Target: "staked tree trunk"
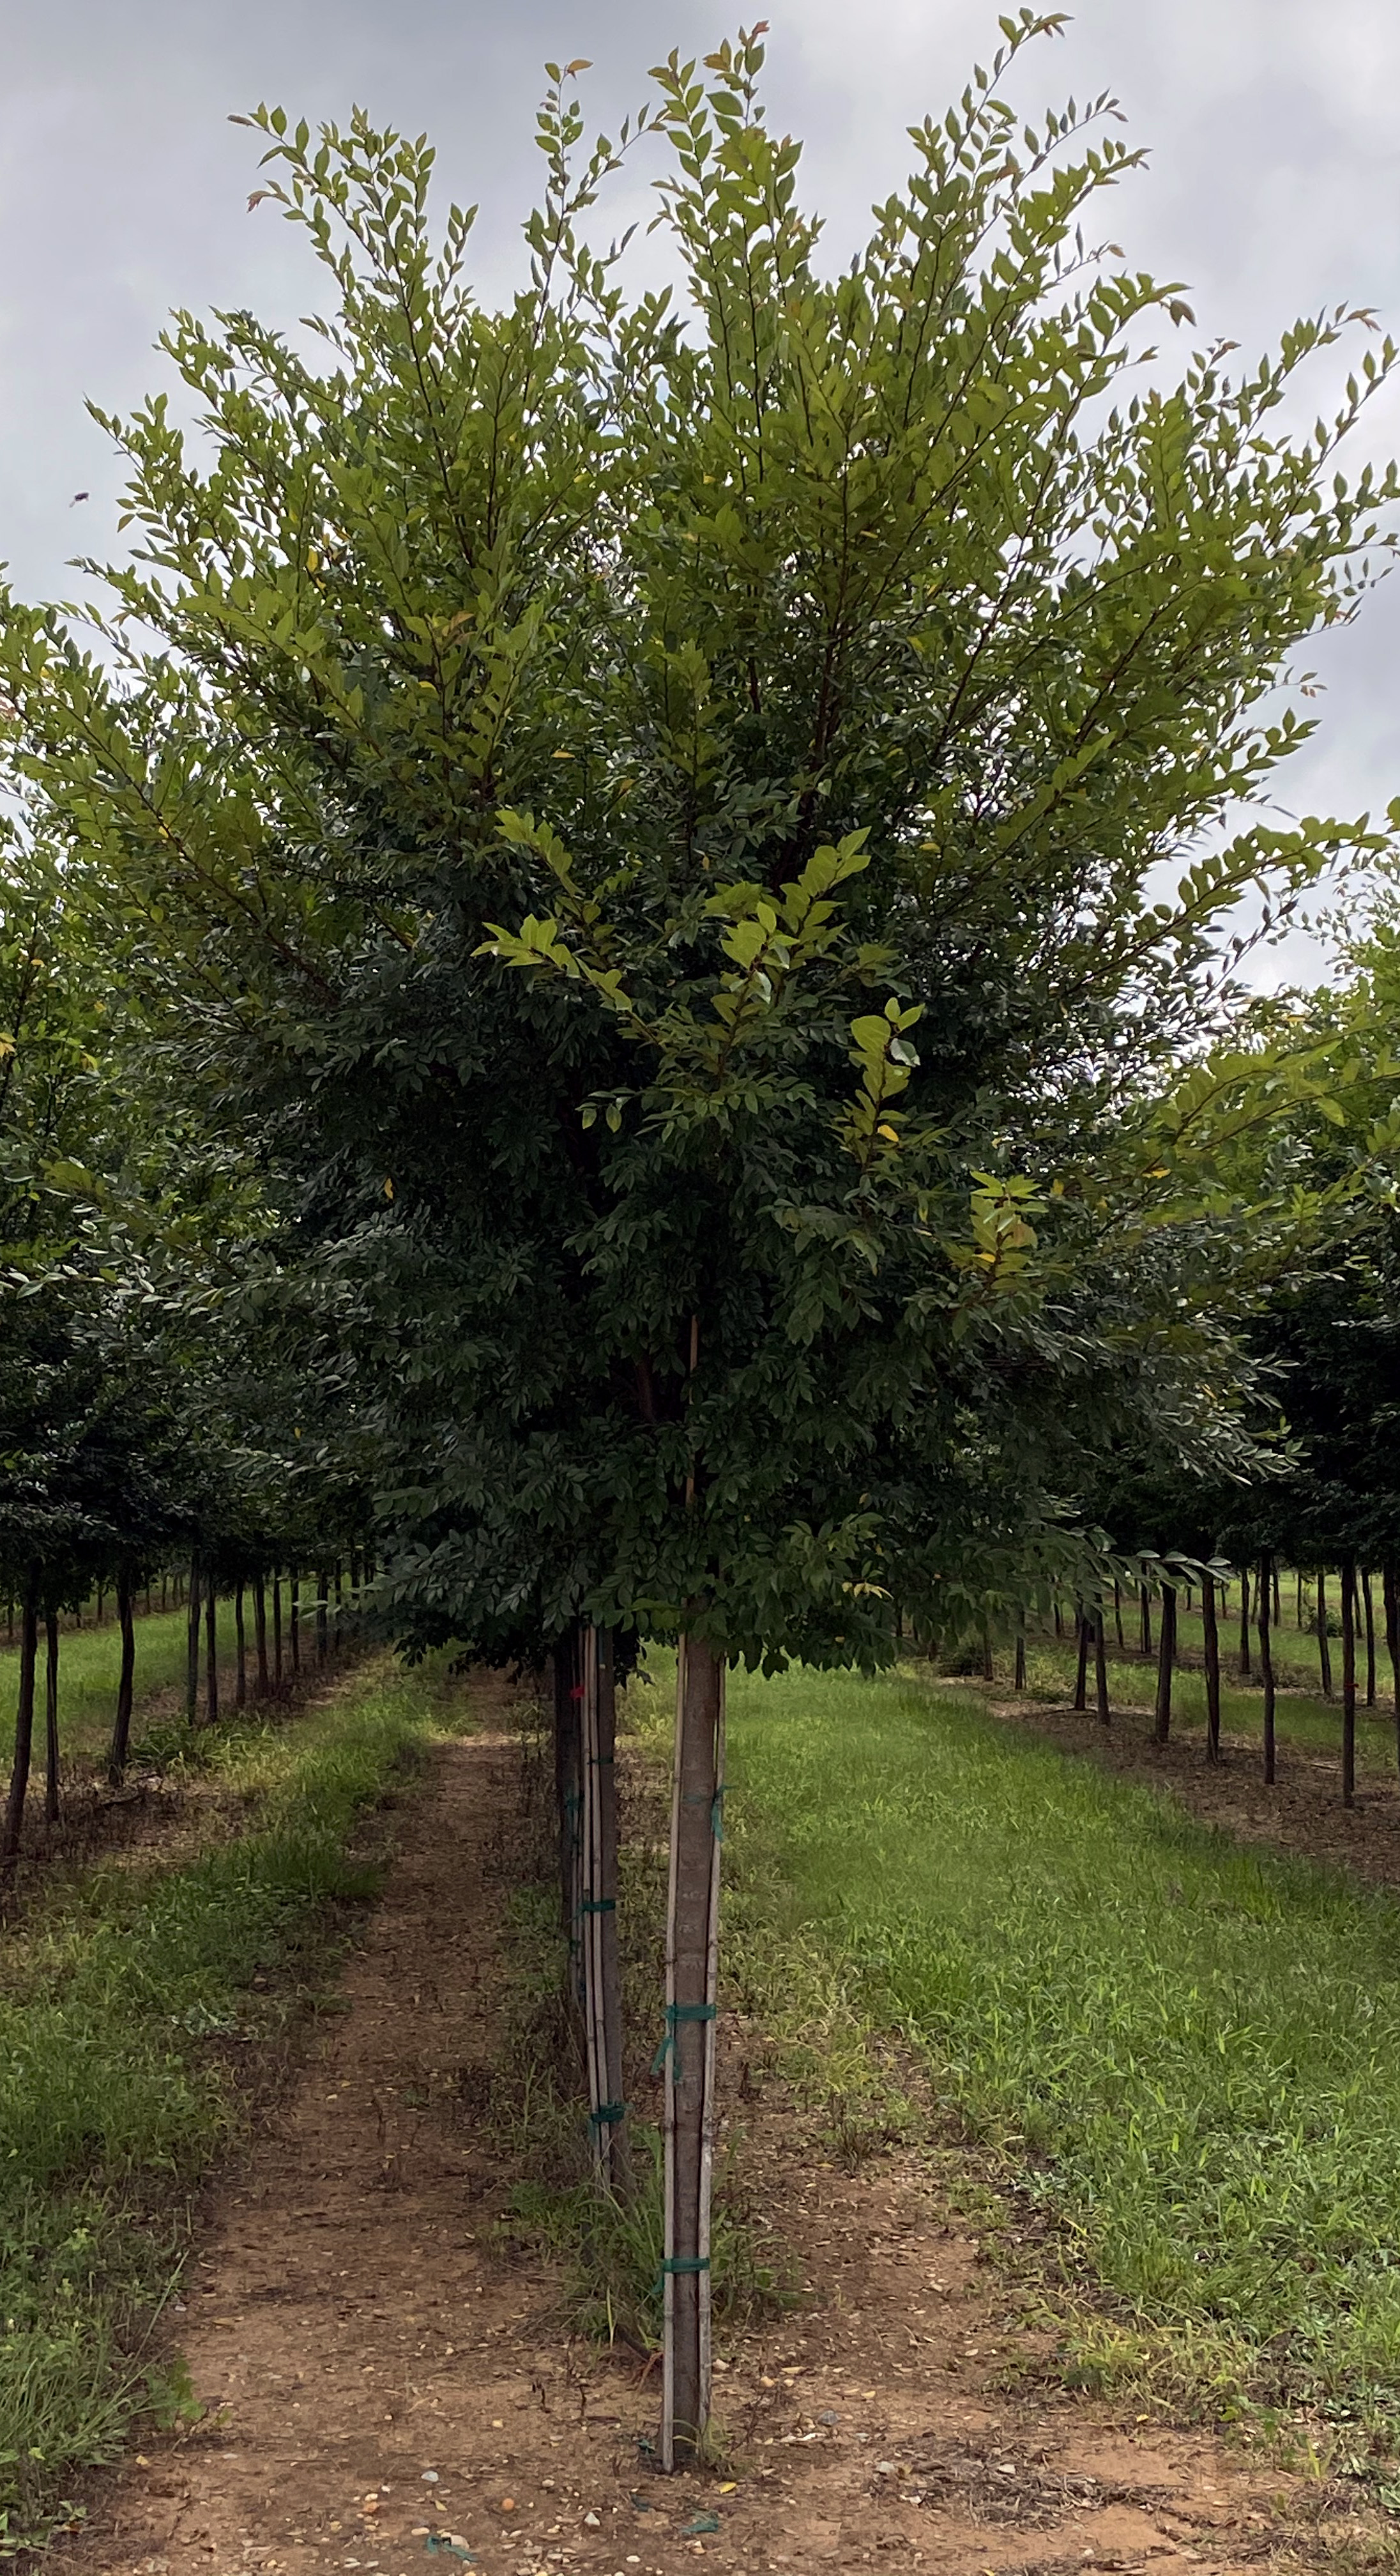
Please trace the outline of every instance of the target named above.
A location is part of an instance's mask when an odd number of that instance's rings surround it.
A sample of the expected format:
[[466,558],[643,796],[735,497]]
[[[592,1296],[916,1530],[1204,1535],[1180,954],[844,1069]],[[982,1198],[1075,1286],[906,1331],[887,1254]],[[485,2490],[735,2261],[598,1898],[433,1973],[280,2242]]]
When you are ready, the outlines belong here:
[[709,2420],[711,2369],[711,2203],[715,2117],[714,2093],[725,1690],[724,1665],[709,1643],[684,1635],[679,1648],[667,1938],[665,2145],[665,2195],[662,2465],[667,2470],[695,2459],[703,2444]]
[[1282,1629],[1282,1620],[1280,1578],[1278,1567],[1275,1561],[1272,1576],[1273,1600],[1273,1625],[1275,1629]]
[[1140,1585],[1140,1651],[1144,1657],[1150,1657],[1153,1650],[1150,1586],[1145,1582]]
[[273,1635],[273,1677],[275,1690],[280,1696],[283,1686],[283,1641],[281,1575],[279,1567],[274,1567],[272,1589]]
[[118,1612],[121,1629],[121,1657],[117,1698],[107,1776],[111,1785],[119,1786],[123,1780],[129,1757],[131,1724],[133,1707],[135,1638],[130,1577],[124,1572],[119,1572],[117,1587]]
[[260,1569],[256,1575],[253,1588],[255,1649],[257,1674],[257,1695],[260,1700],[266,1699],[270,1689],[270,1678],[268,1648],[266,1587],[264,1572]]
[[1260,1561],[1256,1600],[1260,1667],[1263,1689],[1264,1775],[1266,1784],[1273,1785],[1276,1776],[1275,1682],[1272,1655],[1270,1612],[1271,1578],[1276,1588],[1276,1578],[1267,1553]]
[[45,1673],[45,1814],[47,1823],[57,1824],[61,1811],[59,1772],[59,1718],[58,1711],[60,1628],[58,1607],[46,1609],[45,1620],[46,1644]]
[[1115,1579],[1113,1589],[1114,1618],[1116,1641],[1119,1651],[1123,1651],[1125,1647],[1122,1612],[1121,1586],[1119,1580]]
[[39,1610],[39,1575],[37,1567],[31,1569],[21,1611],[18,1687],[13,1757],[3,1831],[0,1841],[0,1896],[11,1892],[16,1875],[32,1753]]
[[1107,1676],[1105,1622],[1103,1609],[1101,1604],[1095,1611],[1093,1625],[1096,1699],[1096,1713],[1100,1723],[1106,1726],[1111,1722]]
[[200,1628],[202,1601],[202,1579],[197,1556],[192,1559],[187,1596],[186,1722],[191,1729],[196,1725],[198,1716],[200,1645]]
[[613,1633],[589,1623],[583,1632],[582,1781],[583,1890],[581,1932],[584,1972],[585,2055],[588,2070],[590,2139],[595,2177],[601,2188],[620,2197],[630,2196],[631,2172],[623,2096],[622,1997],[617,1918],[618,1850],[615,1763],[616,1722]]
[[1241,1566],[1240,1574],[1239,1677],[1244,1680],[1251,1679],[1250,1610],[1250,1578],[1247,1566]]
[[1077,1663],[1073,1710],[1083,1713],[1087,1706],[1087,1675],[1090,1634],[1090,1622],[1087,1614],[1081,1606],[1076,1615],[1077,1643]]
[[560,1920],[569,1941],[569,1991],[576,1995],[578,1959],[580,1822],[582,1807],[580,1623],[575,1622],[555,1644],[552,1657],[554,1717],[553,1743],[560,1891]]
[[1400,1770],[1400,1587],[1397,1583],[1396,1559],[1387,1555],[1382,1572],[1384,1616],[1388,1655],[1391,1663],[1397,1770]]
[[1374,1607],[1370,1571],[1363,1569],[1360,1579],[1364,1621],[1366,1672],[1365,1703],[1368,1708],[1376,1706],[1376,1645]]
[[235,1643],[236,1649],[235,1706],[240,1709],[246,1707],[247,1697],[246,1643],[244,1608],[244,1584],[241,1575],[235,1584]]
[[1356,1572],[1354,1560],[1346,1558],[1340,1572],[1342,1644],[1342,1792],[1344,1805],[1351,1808],[1355,1797],[1356,1685]]
[[1057,1595],[1053,1603],[1053,1618],[1054,1634],[1057,1640],[1064,1638],[1062,1604]]
[[300,1674],[300,1625],[299,1572],[294,1566],[289,1573],[289,1638],[291,1669],[294,1678]]
[[1015,1640],[1014,1690],[1019,1694],[1025,1692],[1027,1685],[1026,1637],[1024,1613],[1018,1616]]
[[982,1679],[990,1685],[995,1679],[995,1670],[993,1649],[989,1622],[984,1617],[981,1630]]
[[1327,1628],[1328,1616],[1326,1598],[1326,1582],[1325,1569],[1320,1567],[1317,1576],[1317,1629],[1321,1683],[1323,1696],[1330,1701],[1333,1695],[1330,1644]]
[[206,1674],[206,1723],[211,1726],[217,1723],[219,1714],[219,1695],[217,1649],[217,1590],[215,1576],[211,1569],[206,1584],[205,1621]]
[[1298,1569],[1296,1573],[1296,1594],[1295,1625],[1297,1632],[1302,1635],[1304,1627],[1304,1580],[1302,1570]]
[[317,1590],[315,1598],[316,1658],[318,1667],[323,1666],[327,1660],[329,1640],[329,1570],[322,1568],[317,1573]]
[[1215,1583],[1208,1578],[1202,1587],[1202,1609],[1207,1722],[1206,1751],[1208,1764],[1217,1765],[1221,1759],[1220,1730],[1221,1721],[1219,1639]]

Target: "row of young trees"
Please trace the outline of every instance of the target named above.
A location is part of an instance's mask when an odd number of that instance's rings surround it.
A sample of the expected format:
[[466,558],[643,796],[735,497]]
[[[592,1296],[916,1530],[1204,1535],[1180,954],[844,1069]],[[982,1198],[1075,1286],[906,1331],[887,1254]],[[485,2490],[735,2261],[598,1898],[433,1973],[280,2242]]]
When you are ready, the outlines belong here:
[[[834,274],[795,192],[799,149],[765,123],[758,31],[695,66],[663,64],[640,116],[585,155],[572,73],[553,70],[538,129],[547,170],[519,292],[493,312],[469,288],[469,214],[429,223],[430,149],[355,119],[315,135],[260,107],[267,200],[305,231],[328,280],[328,314],[292,338],[243,313],[176,317],[164,342],[194,434],[159,396],[112,430],[128,465],[129,558],[91,567],[90,626],[7,602],[2,658],[14,774],[27,806],[12,869],[48,869],[57,916],[101,965],[108,1028],[76,1016],[106,1107],[72,1142],[37,1117],[10,1306],[131,1337],[116,1417],[158,1397],[153,1454],[255,1504],[256,1560],[309,1563],[303,1531],[372,1529],[380,1619],[410,1652],[448,1639],[487,1659],[554,1660],[564,1901],[578,1937],[595,2161],[605,2187],[629,2187],[617,2007],[613,1683],[651,1639],[679,1646],[665,2021],[665,2461],[693,2454],[707,2422],[725,1664],[887,1663],[905,1614],[945,1636],[1009,1603],[1105,1580],[1111,1549],[1183,1544],[1181,1526],[1138,1538],[1103,1503],[1137,1460],[1195,1499],[1267,1484],[1277,1392],[1255,1319],[1365,1185],[1383,1212],[1387,1145],[1378,1128],[1341,1178],[1279,1165],[1268,1139],[1329,1123],[1343,1034],[1234,1019],[1232,912],[1247,891],[1280,916],[1327,863],[1389,847],[1365,821],[1281,823],[1269,782],[1311,730],[1279,685],[1308,639],[1352,613],[1397,484],[1336,459],[1394,352],[1367,348],[1332,423],[1293,440],[1277,420],[1298,373],[1366,320],[1323,316],[1242,372],[1205,349],[1164,390],[1150,344],[1190,319],[1177,293],[1084,246],[1100,197],[1134,166],[1101,101],[1024,128],[1002,93],[1051,19],[1024,10],[946,119],[913,128],[914,176],[878,208],[871,242]],[[581,227],[622,158],[658,149],[677,290],[635,292]],[[47,1486],[15,1498],[9,1562],[49,1563]],[[40,1339],[12,1368],[16,1406],[51,1383]],[[117,1551],[151,1553],[125,1503],[109,1520]],[[34,1022],[5,1062],[40,1064]]]

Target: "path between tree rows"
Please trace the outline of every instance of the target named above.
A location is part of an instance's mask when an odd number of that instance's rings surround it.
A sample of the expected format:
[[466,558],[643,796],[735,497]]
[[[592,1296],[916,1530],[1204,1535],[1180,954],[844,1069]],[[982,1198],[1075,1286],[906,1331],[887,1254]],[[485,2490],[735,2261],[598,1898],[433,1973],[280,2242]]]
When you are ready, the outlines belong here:
[[684,2569],[930,2568],[955,2576],[1247,2566],[1283,2552],[1297,2565],[1304,2487],[1204,2436],[1122,2429],[1102,2410],[1056,2395],[1006,2397],[996,2386],[1009,2346],[1005,2301],[914,2156],[882,2155],[853,2175],[832,2166],[779,2087],[744,2109],[747,2181],[819,2301],[729,2345],[716,2390],[734,2461],[720,2476],[661,2479],[641,2446],[656,2427],[655,2381],[639,2365],[570,2340],[557,2277],[495,2233],[513,2175],[473,2115],[512,2036],[499,2022],[498,1928],[519,1812],[519,1746],[506,1731],[488,1731],[442,1746],[403,1817],[388,1885],[280,2109],[215,2196],[174,2327],[207,2416],[194,2431],[158,2438],[93,2488],[91,2524],[55,2553],[65,2576],[310,2576],[314,2569],[408,2576],[431,2562],[505,2576],[576,2570],[591,2576],[669,2576]]

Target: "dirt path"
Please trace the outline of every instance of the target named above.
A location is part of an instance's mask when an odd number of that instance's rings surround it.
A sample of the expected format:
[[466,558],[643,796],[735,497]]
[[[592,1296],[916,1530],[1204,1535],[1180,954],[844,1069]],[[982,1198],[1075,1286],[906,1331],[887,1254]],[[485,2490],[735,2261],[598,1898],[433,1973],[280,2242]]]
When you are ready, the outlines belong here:
[[104,2482],[89,2530],[61,2553],[63,2576],[306,2576],[321,2569],[412,2576],[430,2559],[494,2576],[676,2576],[679,2570],[926,2568],[958,2576],[1245,2566],[1283,2550],[1297,2564],[1297,2484],[1244,2466],[1206,2438],[1124,2433],[1069,2400],[1025,2402],[996,2393],[1007,2344],[1005,2299],[969,2239],[949,2228],[928,2169],[910,2156],[843,2173],[771,2082],[745,2111],[748,2186],[815,2293],[813,2303],[729,2347],[716,2384],[733,2463],[717,2475],[663,2481],[642,2447],[655,2430],[655,2377],[569,2341],[558,2280],[505,2250],[495,2229],[512,2177],[473,2115],[511,2038],[497,2018],[496,1927],[518,1829],[519,1750],[503,1732],[446,1745],[408,1816],[384,1899],[277,2123],[226,2194],[194,2268],[177,2332],[207,2417],[195,2432],[156,2442]]

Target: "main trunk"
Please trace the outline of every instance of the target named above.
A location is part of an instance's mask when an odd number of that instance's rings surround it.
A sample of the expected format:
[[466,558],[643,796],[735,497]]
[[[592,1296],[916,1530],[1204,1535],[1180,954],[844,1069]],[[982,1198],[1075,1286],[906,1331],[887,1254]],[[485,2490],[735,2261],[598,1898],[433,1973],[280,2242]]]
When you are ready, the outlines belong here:
[[1250,1620],[1250,1579],[1247,1567],[1241,1567],[1240,1579],[1239,1675],[1243,1679],[1251,1678]]
[[1361,1599],[1364,1616],[1366,1671],[1365,1702],[1368,1709],[1376,1705],[1376,1646],[1374,1609],[1370,1571],[1365,1569],[1360,1576]]
[[1105,1621],[1101,1605],[1094,1615],[1094,1640],[1096,1711],[1099,1722],[1104,1725],[1111,1723],[1106,1661]]
[[235,1706],[242,1709],[247,1703],[246,1638],[244,1604],[244,1582],[240,1576],[235,1585],[235,1649],[236,1659],[235,1682]]
[[212,1726],[217,1723],[219,1712],[217,1641],[217,1598],[215,1577],[211,1570],[207,1580],[205,1614],[206,1674],[206,1722]]
[[1271,1564],[1266,1554],[1261,1560],[1256,1605],[1258,1623],[1260,1668],[1263,1686],[1264,1769],[1266,1784],[1273,1784],[1276,1773],[1275,1689],[1270,1622]]
[[121,1636],[121,1663],[113,1733],[108,1766],[108,1776],[112,1786],[121,1785],[128,1759],[132,1716],[135,1643],[131,1578],[124,1570],[118,1577],[117,1594]]
[[0,1891],[9,1891],[16,1873],[32,1752],[39,1603],[38,1571],[31,1574],[22,1608],[18,1686],[13,1761],[0,1850]]
[[1344,1804],[1349,1807],[1354,1804],[1355,1788],[1356,1690],[1356,1575],[1354,1563],[1348,1560],[1343,1563],[1340,1576],[1342,1641],[1342,1788]]
[[1400,1588],[1397,1584],[1397,1571],[1394,1557],[1387,1557],[1383,1569],[1383,1596],[1387,1649],[1391,1663],[1397,1769],[1400,1769]]
[[662,2463],[667,2470],[696,2457],[708,2425],[711,2363],[711,2205],[724,1715],[724,1666],[709,1644],[683,1636],[679,1650],[667,1938],[664,2301]]
[[1073,1707],[1076,1712],[1084,1712],[1087,1705],[1087,1673],[1090,1636],[1089,1616],[1081,1606],[1076,1615],[1077,1637],[1077,1665]]
[[618,1851],[615,1767],[615,1688],[612,1631],[588,1625],[583,1632],[582,1761],[583,1803],[581,1825],[583,1876],[580,1934],[583,1968],[583,2002],[591,2142],[595,2176],[603,2189],[626,2195],[631,2179],[622,2087],[622,2005],[617,1915]]
[[200,1629],[202,1598],[202,1583],[198,1557],[193,1557],[191,1563],[187,1599],[186,1722],[192,1729],[197,1722],[199,1681]]
[[268,1646],[266,1585],[264,1572],[260,1569],[255,1578],[253,1593],[254,1607],[254,1628],[257,1671],[257,1692],[259,1699],[264,1699],[269,1695],[270,1681]]
[[1324,1697],[1330,1700],[1333,1695],[1331,1658],[1327,1624],[1326,1581],[1325,1569],[1320,1567],[1317,1576],[1317,1629],[1321,1686]]
[[1177,1595],[1172,1587],[1163,1585],[1159,1629],[1158,1666],[1154,1734],[1158,1744],[1167,1744],[1170,1734],[1177,1614]]
[[1219,1763],[1221,1712],[1219,1650],[1216,1591],[1214,1581],[1208,1578],[1202,1588],[1202,1608],[1207,1728],[1206,1758],[1211,1765]]
[[50,1824],[58,1823],[60,1815],[58,1689],[59,1683],[60,1631],[58,1607],[49,1607],[45,1617],[46,1643],[45,1676],[45,1816]]

